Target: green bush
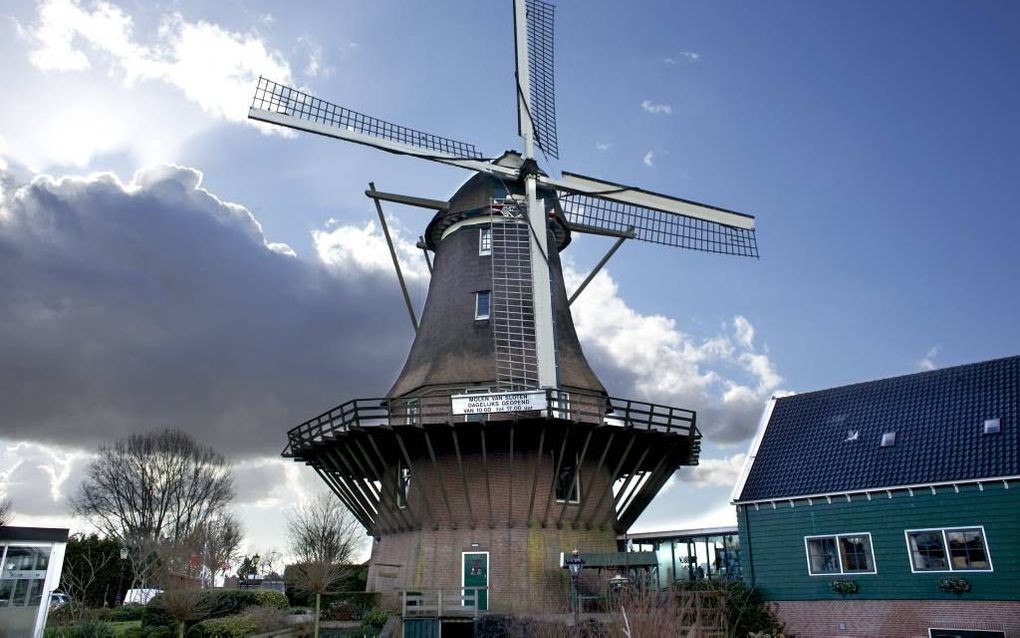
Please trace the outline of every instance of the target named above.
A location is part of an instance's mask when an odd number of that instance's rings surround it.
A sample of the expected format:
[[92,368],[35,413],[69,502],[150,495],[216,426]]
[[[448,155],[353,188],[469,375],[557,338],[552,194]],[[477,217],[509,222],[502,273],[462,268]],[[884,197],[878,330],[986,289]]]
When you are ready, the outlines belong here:
[[113,638],[114,634],[110,625],[104,622],[92,619],[86,619],[76,624],[47,628],[44,633],[44,638]]
[[374,608],[362,614],[362,625],[364,626],[376,628],[382,628],[386,623],[390,615],[388,611],[378,608]]
[[756,588],[747,586],[741,581],[724,581],[704,580],[702,581],[679,582],[675,584],[676,591],[711,591],[720,592],[725,595],[726,609],[730,631],[736,636],[745,636],[752,633],[782,634],[783,626],[767,606]]
[[231,616],[204,620],[193,626],[187,633],[187,638],[242,638],[259,632],[260,628],[256,619],[246,615]]
[[353,604],[344,600],[338,600],[332,602],[321,611],[321,619],[328,621],[349,621],[354,619],[356,610]]
[[[289,606],[286,596],[278,592],[263,590],[206,589],[202,591],[203,600],[199,604],[204,611],[205,618],[219,618],[237,615],[248,607],[259,606],[285,609]],[[147,627],[175,627],[175,622],[162,606],[162,594],[154,597],[145,607],[142,617],[142,626]]]
[[114,622],[124,622],[141,620],[145,609],[145,605],[133,603],[130,603],[113,609],[110,620]]

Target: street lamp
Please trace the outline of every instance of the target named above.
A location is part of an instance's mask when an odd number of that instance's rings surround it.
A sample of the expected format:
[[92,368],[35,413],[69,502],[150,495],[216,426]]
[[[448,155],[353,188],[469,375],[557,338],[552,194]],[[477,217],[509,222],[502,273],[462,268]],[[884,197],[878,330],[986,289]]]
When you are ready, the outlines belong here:
[[580,602],[578,587],[578,581],[585,561],[580,557],[577,549],[572,550],[571,557],[564,561],[569,570],[574,596],[574,624],[575,628],[579,626]]
[[124,565],[130,552],[126,546],[122,546],[119,551],[120,561],[121,561],[118,579],[118,583],[116,593],[115,602],[119,601],[119,604],[123,604],[122,584],[124,569]]

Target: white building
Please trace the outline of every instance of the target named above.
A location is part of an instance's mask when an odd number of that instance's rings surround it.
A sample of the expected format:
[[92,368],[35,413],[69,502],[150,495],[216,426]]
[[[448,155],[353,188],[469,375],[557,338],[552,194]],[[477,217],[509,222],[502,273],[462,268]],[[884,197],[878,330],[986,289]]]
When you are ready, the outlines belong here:
[[16,527],[0,527],[0,638],[42,638],[49,608],[50,594],[59,586],[68,534],[68,529]]

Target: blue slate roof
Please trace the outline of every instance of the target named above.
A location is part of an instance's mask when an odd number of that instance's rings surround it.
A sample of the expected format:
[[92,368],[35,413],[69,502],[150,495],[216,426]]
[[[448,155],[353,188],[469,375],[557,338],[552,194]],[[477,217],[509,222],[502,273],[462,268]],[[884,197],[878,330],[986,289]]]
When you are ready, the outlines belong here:
[[[762,500],[900,486],[1020,475],[1020,356],[1018,356],[778,398],[738,501]],[[1001,430],[999,434],[984,434],[984,420],[1000,418]],[[879,447],[883,434],[896,431],[896,443],[890,447]]]

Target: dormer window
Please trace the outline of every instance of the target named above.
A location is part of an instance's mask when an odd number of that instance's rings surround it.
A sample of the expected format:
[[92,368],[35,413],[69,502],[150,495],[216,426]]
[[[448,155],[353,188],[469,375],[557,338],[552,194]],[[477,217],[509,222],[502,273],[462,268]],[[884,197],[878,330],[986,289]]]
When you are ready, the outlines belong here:
[[1001,421],[998,417],[993,419],[988,419],[984,421],[983,430],[983,434],[997,434],[1001,432]]
[[895,431],[883,433],[881,440],[880,447],[891,447],[895,445],[896,441],[897,435]]
[[492,247],[492,232],[491,227],[486,226],[479,229],[479,256],[487,256],[491,255]]
[[491,291],[476,291],[475,316],[475,320],[485,320],[489,319],[490,315]]

